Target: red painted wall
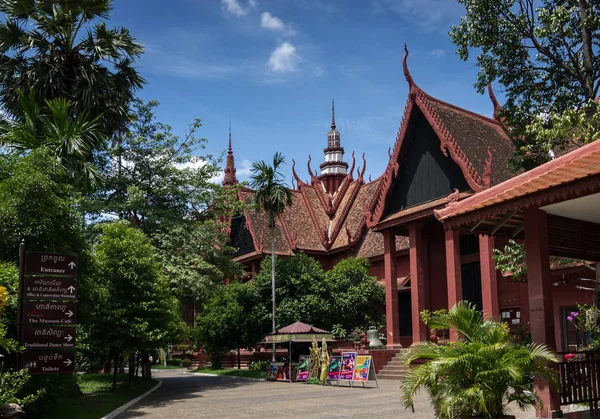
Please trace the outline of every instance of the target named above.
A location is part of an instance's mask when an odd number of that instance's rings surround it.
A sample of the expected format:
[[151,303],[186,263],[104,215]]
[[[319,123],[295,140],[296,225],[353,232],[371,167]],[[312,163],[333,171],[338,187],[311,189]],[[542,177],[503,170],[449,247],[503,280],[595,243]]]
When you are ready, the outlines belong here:
[[[563,328],[561,316],[561,308],[574,306],[578,304],[591,304],[595,302],[596,295],[594,291],[581,290],[576,288],[577,285],[590,286],[577,278],[594,278],[594,272],[583,268],[564,275],[565,283],[554,286],[552,294],[553,301],[554,323],[556,334],[556,348],[559,352],[568,350],[563,347]],[[499,304],[501,309],[514,308],[521,308],[522,324],[529,326],[528,297],[527,284],[510,282],[507,278],[503,278],[498,282],[499,294]],[[560,281],[564,278],[559,274],[551,276],[553,281]]]

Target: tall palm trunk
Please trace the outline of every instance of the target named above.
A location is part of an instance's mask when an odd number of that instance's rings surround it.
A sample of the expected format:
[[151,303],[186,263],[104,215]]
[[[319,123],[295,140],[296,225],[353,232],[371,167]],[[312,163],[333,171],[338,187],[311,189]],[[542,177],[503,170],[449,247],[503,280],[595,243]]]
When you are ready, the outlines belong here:
[[[276,293],[275,282],[275,232],[274,217],[272,223],[272,236],[271,251],[272,285],[272,332],[275,333],[276,331],[276,320],[275,316],[276,304],[276,298],[275,291]],[[272,361],[275,362],[276,345],[273,341],[272,348]]]

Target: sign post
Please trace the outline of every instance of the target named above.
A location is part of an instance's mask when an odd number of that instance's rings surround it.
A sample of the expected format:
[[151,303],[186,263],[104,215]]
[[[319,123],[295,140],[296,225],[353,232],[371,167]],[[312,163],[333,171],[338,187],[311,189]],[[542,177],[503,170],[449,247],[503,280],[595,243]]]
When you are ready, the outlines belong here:
[[75,369],[75,355],[74,351],[76,337],[77,301],[78,282],[76,277],[78,272],[78,255],[41,252],[25,252],[25,245],[22,241],[19,251],[19,270],[20,274],[18,304],[18,340],[27,350],[20,355],[19,364],[28,369],[30,374],[46,374],[73,373]]

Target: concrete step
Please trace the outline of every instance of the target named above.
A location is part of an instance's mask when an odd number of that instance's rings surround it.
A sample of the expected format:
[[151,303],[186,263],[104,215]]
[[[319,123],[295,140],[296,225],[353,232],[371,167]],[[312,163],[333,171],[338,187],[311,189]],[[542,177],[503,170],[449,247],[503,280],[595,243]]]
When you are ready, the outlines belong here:
[[400,380],[404,379],[405,375],[403,374],[387,374],[382,371],[377,375],[378,380],[379,379],[396,380]]
[[403,360],[393,359],[390,361],[389,361],[387,365],[393,365],[404,366],[405,362]]
[[406,369],[402,368],[390,368],[389,366],[385,366],[387,367],[382,368],[380,372],[393,373],[406,373],[407,371]]

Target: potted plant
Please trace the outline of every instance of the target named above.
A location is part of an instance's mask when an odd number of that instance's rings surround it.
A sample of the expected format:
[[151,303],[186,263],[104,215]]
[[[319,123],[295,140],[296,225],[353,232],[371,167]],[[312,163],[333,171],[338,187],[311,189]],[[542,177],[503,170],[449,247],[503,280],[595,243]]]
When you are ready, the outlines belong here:
[[494,418],[515,418],[506,414],[508,403],[515,401],[521,408],[533,407],[542,402],[533,389],[533,376],[545,378],[553,385],[557,383],[555,372],[549,364],[558,361],[557,355],[546,346],[538,344],[519,344],[514,341],[506,324],[490,319],[484,320],[482,313],[476,310],[475,306],[467,302],[459,302],[449,312],[431,316],[426,323],[428,327],[438,330],[452,328],[458,331],[460,337],[459,341],[441,345],[430,342],[419,342],[410,347],[405,358],[406,367],[418,359],[426,361],[410,369],[401,385],[401,399],[405,408],[414,409],[413,398],[418,389],[424,388],[428,393],[437,418],[441,419]]
[[357,328],[353,329],[350,335],[351,340],[354,342],[354,346],[355,350],[360,350],[361,344],[361,335],[362,335],[364,331],[359,327],[355,327]]

